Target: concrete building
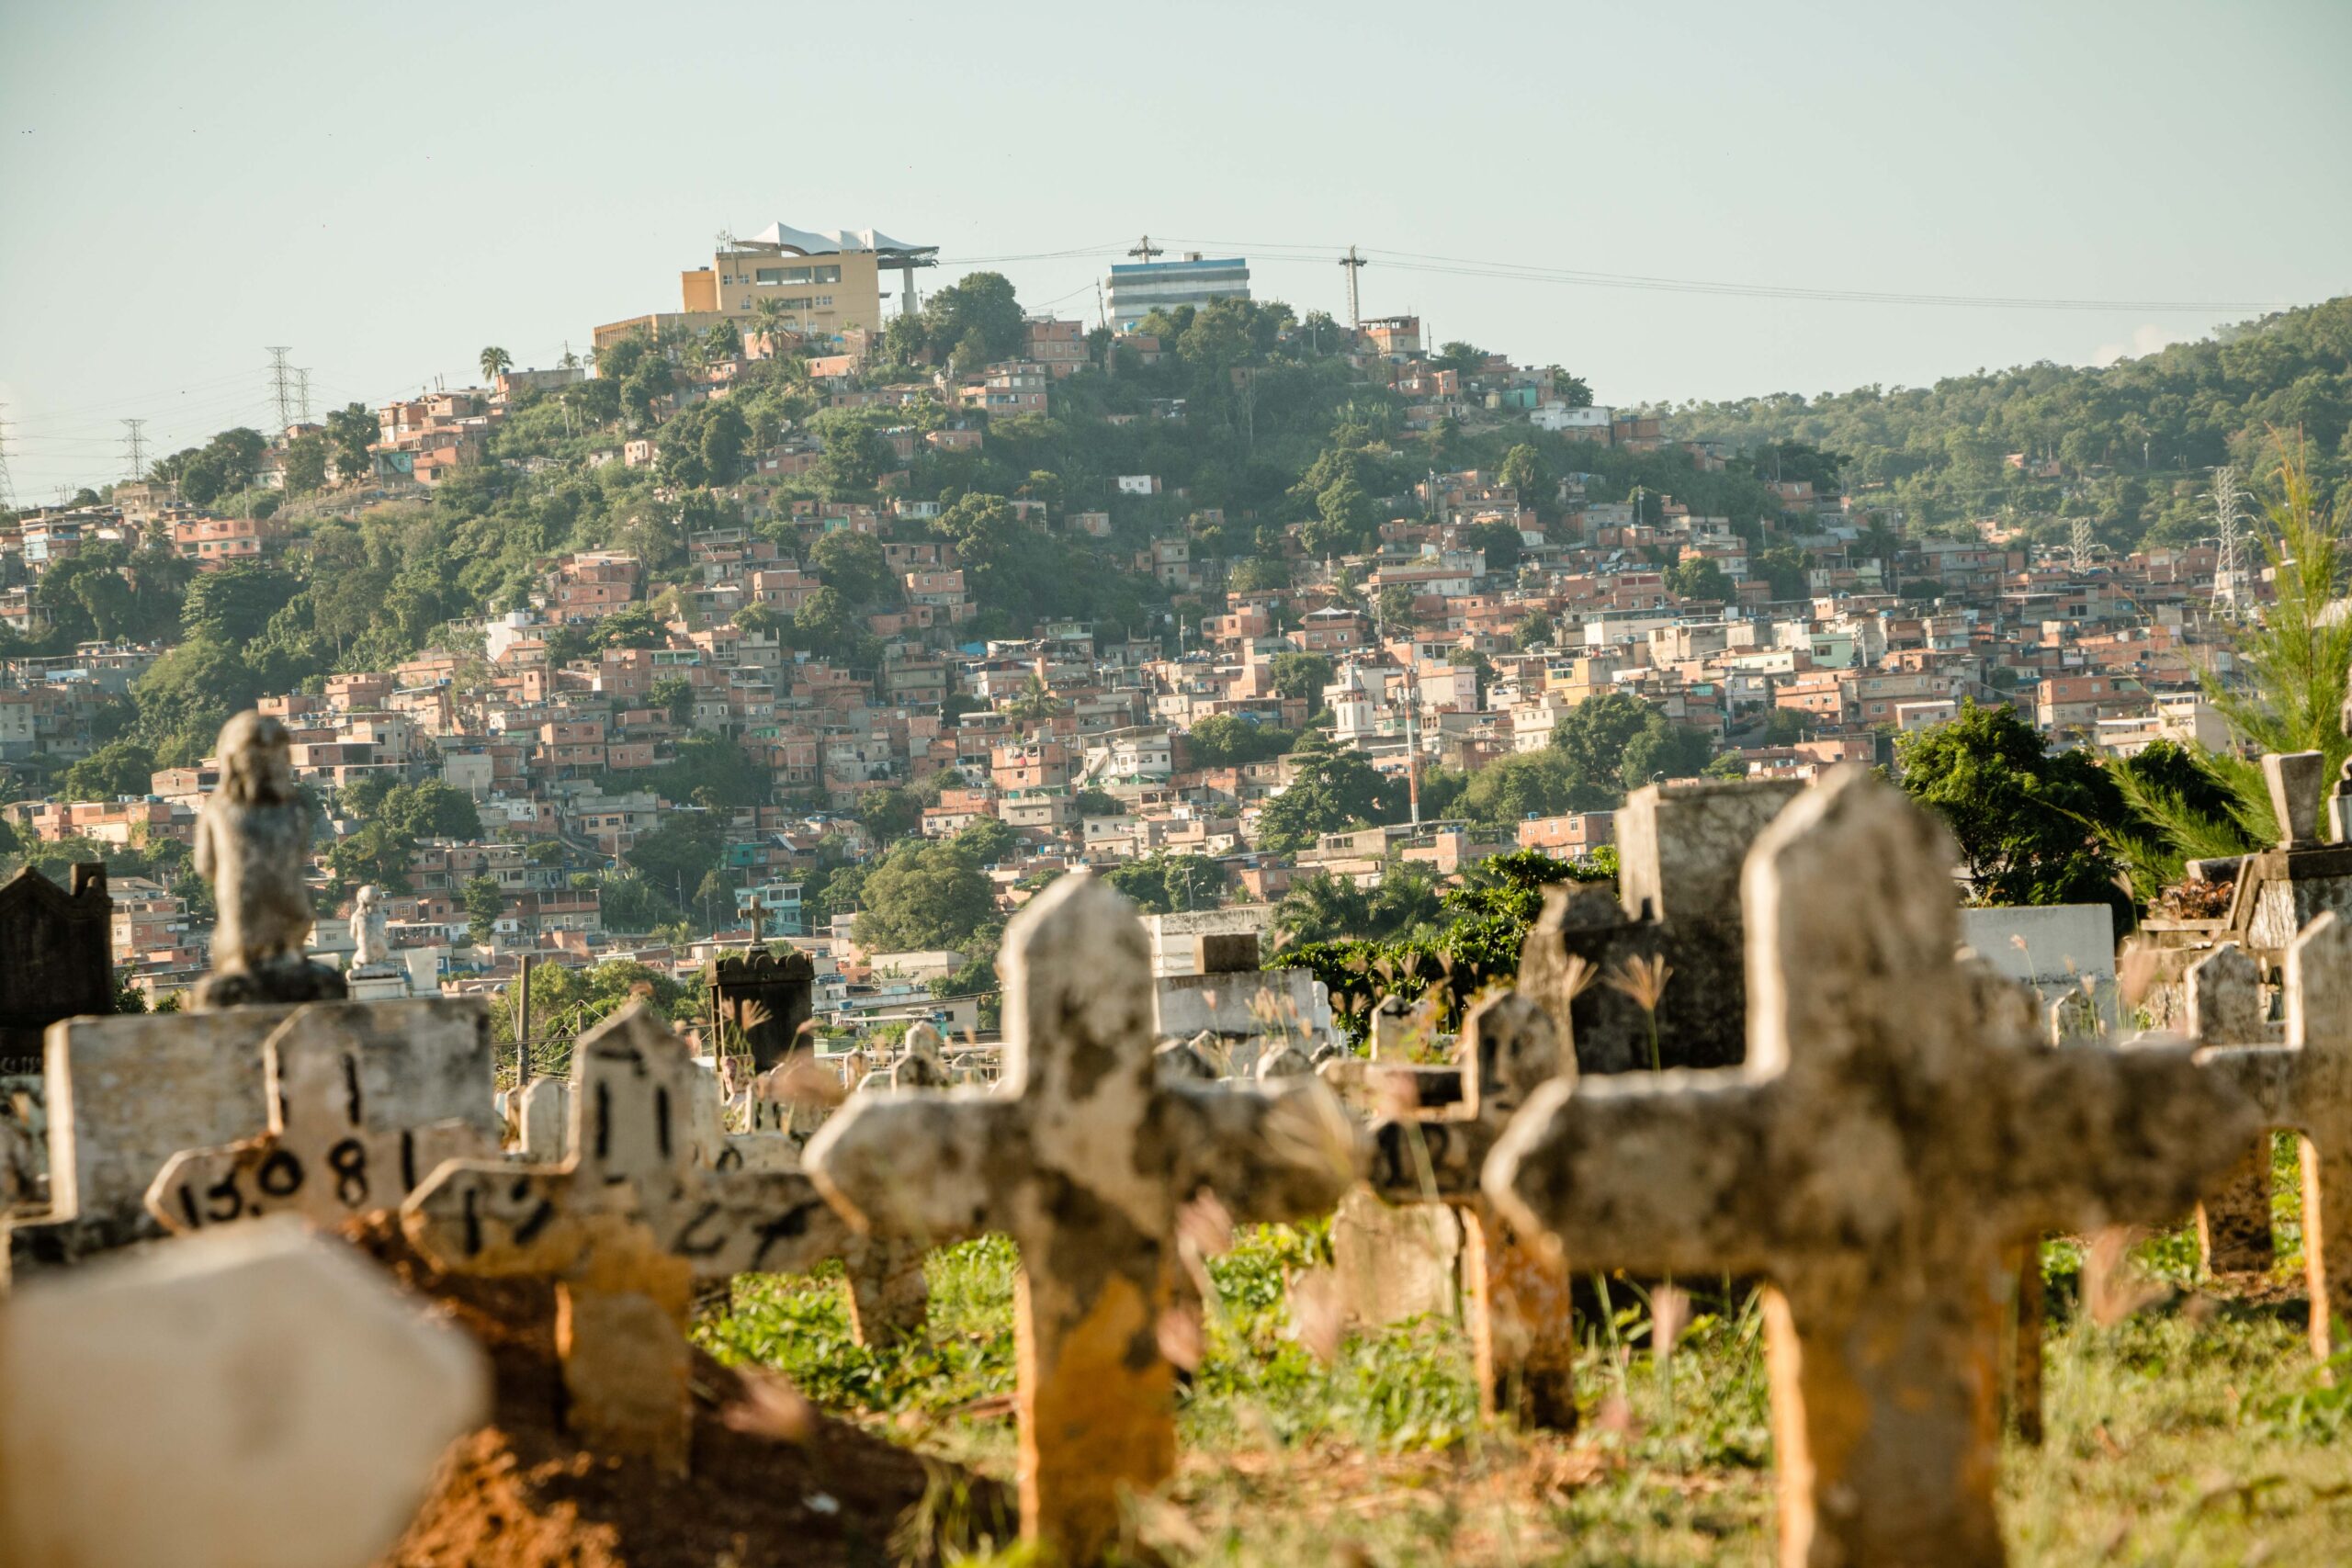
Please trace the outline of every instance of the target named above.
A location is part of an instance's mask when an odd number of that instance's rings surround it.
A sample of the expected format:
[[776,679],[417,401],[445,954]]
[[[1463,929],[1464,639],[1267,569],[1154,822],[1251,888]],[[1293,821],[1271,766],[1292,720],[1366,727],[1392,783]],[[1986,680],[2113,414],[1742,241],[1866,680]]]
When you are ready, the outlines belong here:
[[724,320],[743,326],[775,312],[785,328],[811,337],[836,340],[852,332],[878,333],[883,322],[881,276],[885,270],[900,273],[903,310],[914,310],[913,273],[933,265],[937,247],[900,243],[876,231],[805,231],[778,221],[747,238],[724,239],[709,265],[682,272],[680,310],[609,322],[594,329],[594,341],[599,348],[639,329],[660,338],[697,333]]
[[1250,275],[1245,258],[1205,259],[1196,251],[1177,261],[1114,265],[1111,269],[1107,309],[1112,325],[1122,332],[1131,330],[1154,309],[1172,310],[1181,306],[1199,307],[1219,299],[1250,299]]

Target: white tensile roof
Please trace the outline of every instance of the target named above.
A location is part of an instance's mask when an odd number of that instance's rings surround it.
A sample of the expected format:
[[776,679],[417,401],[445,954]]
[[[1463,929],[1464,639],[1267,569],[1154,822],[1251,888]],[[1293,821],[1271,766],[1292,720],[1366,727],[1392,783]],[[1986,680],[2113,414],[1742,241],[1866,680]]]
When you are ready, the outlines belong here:
[[858,231],[802,231],[778,220],[750,237],[747,243],[763,245],[772,245],[810,255],[839,254],[846,252],[919,252],[935,250],[936,246],[912,245],[898,241],[873,229]]

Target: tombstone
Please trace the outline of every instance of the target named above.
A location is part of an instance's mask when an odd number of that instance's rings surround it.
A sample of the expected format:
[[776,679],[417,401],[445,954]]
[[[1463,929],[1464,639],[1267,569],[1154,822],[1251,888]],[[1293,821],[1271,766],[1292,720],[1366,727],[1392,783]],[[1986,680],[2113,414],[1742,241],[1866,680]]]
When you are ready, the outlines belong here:
[[1277,1088],[1157,1083],[1148,946],[1129,904],[1098,878],[1066,874],[1013,917],[1002,945],[1005,1076],[996,1092],[908,1092],[854,1100],[810,1143],[806,1158],[820,1187],[864,1231],[937,1245],[993,1231],[1010,1232],[1023,1260],[1017,1296],[1019,1475],[1023,1535],[1076,1563],[1098,1561],[1119,1540],[1125,1502],[1169,1479],[1175,1464],[1174,1374],[1159,1338],[1170,1292],[1179,1209],[1204,1190],[1216,1194],[1238,1223],[1262,1223],[1329,1211],[1353,1179],[1361,1155],[1344,1111],[1310,1078]]
[[[2242,1273],[2267,1275],[2275,1258],[2272,1221],[2273,1174],[2269,1133],[2259,1134],[2252,1148],[2200,1198],[2196,1215],[2201,1266],[2207,1274]],[[2185,987],[2188,1033],[2201,1045],[2224,1045],[2273,1042],[2275,1032],[2267,1021],[2256,962],[2239,944],[2222,943],[2188,969]]]
[[0,1078],[41,1072],[43,1033],[51,1023],[68,1017],[113,1013],[115,992],[111,955],[111,906],[103,862],[74,864],[69,891],[62,890],[39,871],[28,865],[0,887]]
[[705,967],[707,1015],[718,1025],[731,1027],[744,1043],[758,1070],[764,1072],[779,1065],[798,1042],[802,1026],[812,1019],[815,978],[813,961],[796,949],[776,956],[764,951],[714,958]]
[[1741,864],[1753,842],[1802,787],[1789,781],[1736,783],[1681,781],[1636,789],[1615,818],[1621,868],[1617,898],[1593,886],[1572,884],[1548,889],[1543,912],[1524,944],[1518,986],[1549,1011],[1563,1039],[1572,1041],[1578,1072],[1589,1075],[1648,1069],[1652,1020],[1631,996],[1607,981],[1626,974],[1629,963],[1665,960],[1672,974],[1658,999],[1655,1030],[1665,1066],[1718,1067],[1738,1064],[1746,1036],[1747,997],[1738,888]]
[[501,1161],[455,1161],[441,1167],[405,1204],[402,1223],[412,1242],[444,1267],[463,1274],[552,1276],[558,1286],[558,1337],[571,1429],[589,1447],[643,1457],[681,1474],[689,1461],[688,1344],[684,1333],[694,1283],[751,1271],[798,1272],[842,1251],[849,1236],[804,1175],[791,1171],[709,1171],[696,1165],[691,1120],[695,1066],[683,1042],[647,1007],[634,1002],[582,1038],[574,1049],[572,1153],[561,1166],[521,1166]]
[[447,1159],[493,1156],[498,1145],[475,1124],[458,1119],[413,1122],[405,1110],[413,1084],[402,1080],[405,1062],[397,1032],[401,1017],[365,1004],[314,1004],[297,1009],[263,1044],[269,1131],[253,1139],[177,1154],[158,1174],[143,1200],[151,1215],[166,1229],[177,1234],[287,1212],[322,1227],[399,1206],[417,1185]]
[[1460,1104],[1437,1115],[1388,1116],[1371,1127],[1371,1190],[1390,1204],[1451,1207],[1460,1213],[1473,1344],[1483,1408],[1489,1416],[1506,1412],[1532,1426],[1568,1431],[1577,1421],[1572,1377],[1576,1351],[1566,1262],[1555,1248],[1529,1241],[1485,1199],[1479,1186],[1480,1168],[1510,1119],[1537,1089],[1574,1072],[1573,1055],[1562,1048],[1548,1014],[1525,996],[1510,991],[1482,1001],[1465,1017],[1457,1074],[1463,1086]]
[[1958,921],[1948,874],[1956,855],[1945,831],[1897,791],[1858,771],[1841,771],[1786,810],[1760,838],[1744,877],[1754,1009],[1743,1069],[1554,1083],[1535,1092],[1486,1166],[1485,1190],[1514,1223],[1552,1233],[1580,1266],[1764,1276],[1783,1563],[1998,1563],[2004,1557],[1993,1492],[2000,1468],[1995,1383],[2003,1253],[2040,1232],[2170,1218],[2240,1155],[2256,1124],[2251,1105],[2180,1048],[2050,1051],[1984,1029],[1971,966],[1954,962]]
[[2090,994],[2077,987],[2061,993],[2047,1004],[2046,1013],[2048,1040],[2052,1046],[2062,1047],[2076,1043],[2097,1043],[2106,1030],[2098,1000]]
[[919,1022],[908,1029],[903,1054],[890,1069],[890,1089],[944,1088],[951,1082],[942,1053],[944,1041],[938,1030],[931,1024]]
[[[2070,1036],[2120,1032],[2113,908],[2102,904],[1970,907],[1961,912],[1965,944],[1996,970],[2032,987],[2046,1006],[2065,1001],[2075,1010],[2067,1015]],[[2088,991],[2096,1021],[2086,1026],[2079,1000]]]
[[293,782],[289,758],[290,734],[279,720],[251,710],[230,718],[220,734],[220,781],[198,811],[193,843],[194,868],[213,886],[217,915],[211,951],[211,972],[193,988],[192,1002],[197,1010],[341,999],[347,994],[345,976],[307,958],[306,946],[313,922],[305,876],[312,825],[310,807]]
[[[2303,1237],[2312,1352],[2324,1364],[2347,1341],[2335,1329],[2337,1318],[2352,1314],[2352,1247],[2340,1233],[2335,1218],[2352,1211],[2352,923],[2331,911],[2316,917],[2287,950],[2282,990],[2285,1001],[2284,1043],[2206,1045],[2197,1059],[2212,1077],[2249,1095],[2258,1109],[2260,1127],[2295,1131],[2301,1137]],[[2240,1140],[2233,1164],[2244,1158],[2246,1140]]]
[[548,1164],[560,1161],[570,1152],[565,1142],[571,1118],[571,1085],[569,1079],[544,1077],[536,1078],[520,1091],[519,1129],[519,1155],[528,1163]]
[[1457,1269],[1463,1251],[1463,1228],[1454,1210],[1442,1202],[1391,1206],[1364,1186],[1351,1189],[1339,1204],[1331,1224],[1333,1259],[1344,1310],[1351,1325],[1374,1330],[1419,1317],[1453,1318],[1458,1300]]
[[1207,1083],[1216,1081],[1219,1076],[1215,1064],[1191,1042],[1170,1041],[1158,1046],[1154,1053],[1156,1080],[1163,1085],[1186,1082]]
[[1371,1060],[1381,1063],[1404,1063],[1408,1057],[1408,1037],[1410,1008],[1404,998],[1393,994],[1383,996],[1371,1010],[1369,1029]]
[[[265,1042],[294,1011],[287,1007],[241,1007],[186,1015],[149,1014],[69,1020],[51,1026],[47,1043],[51,1196],[50,1219],[23,1237],[48,1258],[68,1258],[164,1234],[144,1205],[154,1178],[176,1155],[261,1135],[271,1126],[266,1088]],[[350,1010],[364,1017],[369,1048],[390,1054],[398,1114],[407,1125],[464,1120],[494,1142],[500,1130],[489,1090],[493,1073],[488,1014],[481,998],[432,997],[405,1001],[324,1004],[321,1011]]]
[[2321,786],[2324,781],[2324,755],[2316,750],[2288,753],[2267,753],[2260,763],[2279,833],[2278,847],[2282,852],[2321,847],[2318,828]]
[[420,1314],[378,1268],[283,1219],[225,1230],[31,1284],[0,1314],[0,1562],[29,1568],[365,1568],[395,1544],[424,1495],[445,1449],[488,1416],[491,1378],[485,1358],[464,1333]]
[[1255,1065],[1253,1077],[1259,1081],[1311,1075],[1315,1069],[1311,1059],[1295,1042],[1283,1037],[1260,1055]]

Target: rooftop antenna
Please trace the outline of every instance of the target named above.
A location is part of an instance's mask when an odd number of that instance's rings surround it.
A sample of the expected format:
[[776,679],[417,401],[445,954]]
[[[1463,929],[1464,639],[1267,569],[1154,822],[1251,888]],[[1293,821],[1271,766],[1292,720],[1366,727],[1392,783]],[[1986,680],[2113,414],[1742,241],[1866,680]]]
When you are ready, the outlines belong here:
[[1361,269],[1369,264],[1359,255],[1357,246],[1351,243],[1346,255],[1340,258],[1338,264],[1346,271],[1348,299],[1351,328],[1361,331],[1361,319],[1359,299],[1359,276]]

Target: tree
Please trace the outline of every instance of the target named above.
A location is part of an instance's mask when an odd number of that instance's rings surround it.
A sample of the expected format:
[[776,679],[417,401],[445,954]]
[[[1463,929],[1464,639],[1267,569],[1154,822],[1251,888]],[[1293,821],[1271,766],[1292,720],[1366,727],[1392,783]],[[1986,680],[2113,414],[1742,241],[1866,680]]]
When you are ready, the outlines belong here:
[[1667,575],[1668,588],[1680,599],[1732,603],[1736,597],[1736,588],[1732,579],[1714,560],[1702,557],[1692,557],[1678,563]]
[[1104,880],[1146,914],[1166,914],[1215,908],[1220,904],[1227,881],[1222,866],[1205,855],[1162,852],[1118,863],[1104,874]]
[[385,793],[375,817],[411,840],[435,839],[474,842],[483,837],[478,808],[470,795],[441,781],[429,779],[414,784],[399,784]]
[[375,415],[363,403],[354,402],[328,413],[325,429],[336,477],[342,483],[353,483],[372,474],[373,459],[370,448],[379,436],[380,428]]
[[150,749],[130,739],[116,739],[78,761],[66,770],[56,785],[57,798],[71,802],[104,802],[129,795],[145,795],[151,791],[156,763]]
[[1459,532],[1464,543],[1481,551],[1486,570],[1489,576],[1511,571],[1521,559],[1524,547],[1520,528],[1511,524],[1498,520],[1472,525]]
[[330,458],[329,444],[322,434],[311,431],[297,437],[288,445],[283,461],[283,476],[288,493],[310,493],[324,487]]
[[1376,602],[1378,624],[1385,633],[1399,628],[1410,628],[1418,624],[1419,616],[1416,607],[1416,596],[1410,588],[1403,584],[1390,584],[1381,589]]
[[487,346],[481,351],[478,361],[485,383],[494,383],[499,375],[513,366],[513,356],[502,347]]
[[1373,499],[1352,475],[1342,475],[1316,495],[1317,515],[1300,527],[1300,540],[1311,556],[1321,557],[1355,550],[1374,526],[1377,514]]
[[673,723],[684,727],[691,727],[694,718],[696,697],[694,686],[686,677],[673,675],[656,680],[650,690],[648,699],[650,705],[666,713]]
[[698,452],[705,477],[704,482],[712,486],[733,485],[744,473],[743,452],[750,436],[750,427],[732,399],[718,402],[702,425]]
[[1709,738],[1698,730],[1674,724],[1654,712],[1640,731],[1627,742],[1620,767],[1620,775],[1629,791],[1657,780],[1695,777],[1702,773],[1713,752]]
[[2097,823],[2121,818],[2126,808],[2113,780],[2082,750],[2048,754],[2043,739],[2007,705],[1981,707],[1972,701],[1949,723],[1896,739],[1901,787],[1942,818],[1956,839],[1976,902],[1989,905],[2117,902],[2116,863],[2102,842]]
[[952,844],[910,840],[900,844],[866,876],[862,892],[864,906],[854,924],[857,942],[869,951],[966,950],[976,931],[995,916],[994,895],[987,878],[967,852]]
[[1293,782],[1261,809],[1258,826],[1259,847],[1274,852],[1290,853],[1311,846],[1320,835],[1395,818],[1388,783],[1360,753],[1334,750],[1306,755],[1298,764]]
[[1289,562],[1279,558],[1261,556],[1241,560],[1233,567],[1228,578],[1228,588],[1235,592],[1245,593],[1285,591],[1291,586],[1292,573]]
[[1332,660],[1326,656],[1309,653],[1283,653],[1275,656],[1271,664],[1271,675],[1275,693],[1286,699],[1304,701],[1312,708],[1320,703],[1322,691],[1335,680],[1336,668]]
[[461,904],[467,914],[469,933],[478,944],[486,944],[493,933],[495,924],[503,913],[504,901],[498,881],[493,875],[482,874],[470,879],[462,886]]
[[1187,735],[1191,760],[1195,767],[1215,768],[1238,766],[1279,756],[1288,750],[1296,738],[1289,731],[1257,724],[1232,715],[1210,715],[1196,722]]
[[1016,357],[1026,345],[1026,323],[1011,281],[995,272],[977,272],[933,294],[922,310],[926,341],[934,351],[956,350],[969,343],[969,356],[980,364]]
[[1005,863],[1019,852],[1023,841],[1019,832],[994,817],[982,817],[954,836],[950,843],[977,864],[985,867]]
[[252,643],[263,637],[272,620],[301,586],[292,575],[276,567],[254,562],[230,562],[198,575],[188,584],[181,607],[180,626],[186,637],[208,638],[231,648]]
[[842,528],[820,537],[809,551],[809,565],[821,582],[835,589],[850,605],[862,606],[881,600],[886,586],[893,581],[881,541],[870,534]]
[[666,814],[654,829],[639,838],[622,858],[639,874],[654,894],[666,900],[680,916],[689,912],[693,894],[697,891],[707,874],[718,866],[725,854],[727,829],[724,818],[708,811],[674,810]]
[[1566,758],[1580,803],[1597,790],[1607,797],[1598,802],[1602,807],[1612,803],[1627,746],[1647,725],[1654,710],[1630,693],[1613,691],[1590,696],[1562,716],[1556,723],[1549,744]]
[[886,785],[865,794],[859,801],[858,819],[877,843],[885,845],[921,830],[923,804],[910,792],[896,785]]
[[1553,488],[1547,468],[1540,451],[1532,445],[1521,443],[1512,446],[1505,455],[1498,473],[1499,482],[1515,490],[1521,502],[1538,508],[1550,497]]
[[413,845],[411,840],[381,822],[370,822],[330,847],[327,857],[330,869],[343,885],[353,887],[372,884],[389,893],[403,893],[411,889],[408,870]]

